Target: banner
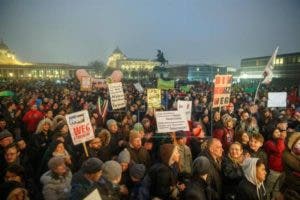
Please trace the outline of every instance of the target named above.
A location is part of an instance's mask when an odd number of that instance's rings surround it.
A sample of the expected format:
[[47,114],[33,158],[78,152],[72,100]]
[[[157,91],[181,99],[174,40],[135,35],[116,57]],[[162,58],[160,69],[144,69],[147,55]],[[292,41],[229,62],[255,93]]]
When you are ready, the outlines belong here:
[[231,83],[232,79],[232,75],[216,75],[215,78],[214,94],[213,101],[213,108],[218,107],[227,106],[230,102]]
[[74,112],[76,113],[67,114],[66,117],[67,122],[70,132],[71,137],[74,145],[80,144],[90,140],[94,138],[94,134],[92,126],[90,120],[89,115],[87,110],[82,110],[84,111]]
[[192,106],[192,101],[183,101],[179,100],[177,103],[177,110],[180,112],[185,114],[186,115],[186,119],[189,120],[191,120]]
[[184,91],[185,92],[189,92],[191,87],[191,85],[182,85],[181,87],[180,85],[180,90]]
[[125,97],[124,94],[122,84],[121,82],[116,82],[118,83],[112,83],[108,84],[109,91],[111,103],[113,110],[118,109],[126,107]]
[[160,108],[161,106],[161,90],[159,89],[147,89],[147,97],[148,107],[156,108]]
[[140,83],[134,83],[135,90],[136,89],[139,93],[143,93],[144,91],[144,90]]
[[264,84],[268,84],[272,81],[273,75],[273,71],[276,58],[276,57],[278,50],[279,47],[277,47],[273,53],[264,70],[263,74],[264,80],[261,82]]
[[288,92],[269,92],[268,95],[268,107],[286,107],[287,93]]
[[168,90],[170,89],[174,89],[174,84],[175,86],[174,82],[175,84],[174,80],[167,81],[160,79],[158,79],[157,84],[157,88],[160,89]]
[[80,84],[81,82],[80,90],[83,91],[91,91],[92,89],[92,82],[91,77],[83,76],[85,77],[81,77],[81,81]]
[[14,96],[14,92],[7,90],[2,91],[0,93],[0,97],[3,97]]
[[189,131],[189,128],[187,120],[185,114],[178,111],[157,111],[155,114],[157,125],[158,134],[159,133],[166,133],[178,131]]

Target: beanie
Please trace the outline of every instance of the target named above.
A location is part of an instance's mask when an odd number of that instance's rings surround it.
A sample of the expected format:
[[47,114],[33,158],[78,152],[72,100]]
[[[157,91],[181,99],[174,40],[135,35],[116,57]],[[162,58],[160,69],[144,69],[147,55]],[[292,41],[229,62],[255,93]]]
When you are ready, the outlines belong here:
[[146,170],[145,165],[141,164],[134,164],[130,169],[129,173],[132,178],[133,176],[133,178],[141,180],[144,176]]
[[209,160],[205,157],[204,156],[200,156],[196,158],[193,163],[193,176],[204,175],[209,173],[210,164]]
[[50,170],[54,170],[55,169],[59,166],[65,164],[65,161],[63,157],[61,156],[55,156],[51,158],[48,162],[48,167]]
[[0,132],[0,140],[1,140],[7,137],[13,137],[12,133],[5,129],[4,130]]
[[118,162],[111,160],[105,162],[102,167],[102,173],[103,177],[107,179],[107,180],[111,182],[119,178],[122,174],[122,170],[121,166]]
[[140,123],[135,123],[133,129],[138,132],[140,131],[144,132],[144,128],[142,124]]
[[162,146],[161,144],[160,151],[160,155],[161,159],[164,164],[169,165],[169,162],[172,155],[175,149],[175,145],[171,144],[163,144]]
[[101,170],[103,163],[100,159],[96,158],[92,157],[94,158],[90,158],[83,162],[82,167],[81,165],[81,170],[83,173],[92,174],[97,172]]
[[130,154],[128,150],[127,149],[126,147],[124,150],[119,153],[117,160],[119,163],[129,163],[130,161]]

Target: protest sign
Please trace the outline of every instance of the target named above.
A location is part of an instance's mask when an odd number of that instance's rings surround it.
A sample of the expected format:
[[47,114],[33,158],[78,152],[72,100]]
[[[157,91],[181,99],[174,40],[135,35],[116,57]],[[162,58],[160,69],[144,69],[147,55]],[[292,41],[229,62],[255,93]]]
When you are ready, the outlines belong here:
[[71,137],[74,145],[81,144],[79,143],[84,143],[94,138],[94,134],[92,126],[90,120],[89,115],[87,110],[82,110],[84,111],[81,111],[73,113],[66,115],[66,118],[67,122],[70,132]]
[[88,197],[87,195],[83,200],[102,200],[102,199],[99,193],[98,189],[94,189],[89,195],[88,193]]
[[160,108],[161,106],[161,90],[159,89],[147,89],[147,97],[148,107],[156,108]]
[[126,107],[126,104],[123,89],[121,81],[116,83],[112,83],[108,84],[109,91],[111,103],[113,110],[118,109]]
[[178,111],[157,111],[155,114],[157,125],[158,134],[159,133],[165,133],[178,131],[182,130],[183,131],[188,131],[189,129],[188,123],[186,118],[185,113],[182,113]]
[[157,84],[157,88],[160,89],[168,90],[169,89],[174,89],[175,82],[173,81],[175,80],[171,80],[167,81],[162,79],[158,79]]
[[268,107],[286,107],[287,93],[288,92],[269,92],[268,95]]
[[81,80],[80,84],[81,82],[80,89],[82,91],[91,91],[92,89],[92,82],[91,77],[83,76],[82,78],[81,76]]
[[227,106],[230,102],[231,83],[232,79],[232,75],[216,75],[215,78],[214,94],[213,101],[213,108],[218,107]]
[[192,106],[192,101],[183,101],[179,100],[177,103],[177,110],[180,112],[184,113],[186,116],[186,118],[187,120],[191,120]]
[[143,93],[144,91],[144,90],[140,83],[134,83],[134,86],[139,93]]

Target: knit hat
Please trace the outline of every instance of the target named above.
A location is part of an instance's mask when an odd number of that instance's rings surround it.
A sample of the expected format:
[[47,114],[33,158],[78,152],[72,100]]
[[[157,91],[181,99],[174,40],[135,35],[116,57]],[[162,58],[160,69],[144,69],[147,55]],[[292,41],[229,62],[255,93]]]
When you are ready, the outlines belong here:
[[140,123],[135,123],[133,129],[138,132],[140,131],[144,132],[144,128],[142,124]]
[[94,158],[90,158],[83,162],[82,167],[81,165],[81,170],[83,173],[92,174],[97,172],[101,170],[103,163],[100,159],[93,157]]
[[146,169],[144,165],[142,164],[135,164],[130,168],[129,172],[130,176],[136,179],[137,179],[141,180],[144,176]]
[[210,167],[210,163],[208,159],[207,158],[203,156],[200,156],[196,158],[193,163],[193,176],[202,175],[208,174],[209,172]]
[[300,132],[296,132],[292,133],[288,138],[287,143],[288,148],[291,150],[296,142],[300,139]]
[[130,130],[129,140],[130,142],[137,138],[141,138],[141,136],[138,131],[132,130],[131,132]]
[[175,145],[171,144],[163,144],[162,146],[161,144],[160,151],[160,155],[161,159],[164,164],[169,165],[169,162],[171,157],[174,152],[175,148]]
[[51,170],[53,170],[57,168],[57,167],[62,165],[65,164],[65,161],[63,157],[61,156],[54,157],[56,156],[52,157],[48,162],[48,168]]
[[120,177],[121,177],[122,173],[122,169],[121,165],[117,162],[112,160],[105,162],[102,167],[102,173],[103,177],[112,182]]
[[130,154],[128,150],[127,149],[126,147],[124,150],[119,153],[117,160],[119,163],[129,163],[130,161]]
[[113,124],[117,124],[117,122],[113,119],[109,119],[106,123],[107,128],[108,128]]
[[0,132],[0,140],[1,140],[8,137],[13,137],[12,132],[11,134],[8,130],[4,129],[4,130]]

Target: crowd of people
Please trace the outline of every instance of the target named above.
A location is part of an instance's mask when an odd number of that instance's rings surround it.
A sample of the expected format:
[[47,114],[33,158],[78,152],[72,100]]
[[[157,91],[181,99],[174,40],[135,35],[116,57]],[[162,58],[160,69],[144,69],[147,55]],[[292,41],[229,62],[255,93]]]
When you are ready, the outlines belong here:
[[[63,199],[82,200],[93,192],[99,192],[102,199],[142,200],[155,199],[170,200],[174,199],[195,200],[243,200],[300,199],[300,109],[298,101],[288,102],[287,108],[267,108],[265,93],[260,93],[258,100],[254,103],[252,97],[236,85],[231,95],[231,103],[223,108],[211,109],[213,85],[209,84],[196,84],[187,92],[174,89],[162,92],[162,106],[158,110],[177,110],[177,100],[192,100],[192,114],[189,124],[189,131],[179,131],[167,133],[159,133],[156,126],[155,109],[148,107],[146,92],[139,93],[131,83],[123,83],[127,107],[123,109],[114,110],[108,105],[107,114],[99,111],[98,97],[109,100],[108,89],[97,89],[87,92],[80,91],[80,84],[72,80],[62,84],[51,81],[22,81],[14,80],[9,84],[5,83],[0,85],[1,90],[10,90],[14,92],[14,96],[0,98],[0,199],[65,200]],[[88,110],[95,137],[86,143],[87,154],[82,145],[73,145],[65,115],[82,110]]]

